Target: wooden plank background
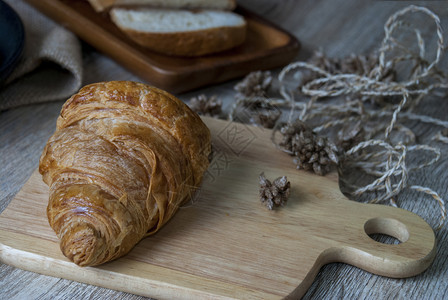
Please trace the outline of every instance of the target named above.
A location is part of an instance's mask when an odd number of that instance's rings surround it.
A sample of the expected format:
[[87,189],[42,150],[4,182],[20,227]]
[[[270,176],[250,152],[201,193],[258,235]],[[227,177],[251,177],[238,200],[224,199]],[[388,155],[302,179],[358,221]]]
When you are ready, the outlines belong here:
[[[423,5],[431,9],[439,15],[446,31],[448,31],[448,5],[446,1],[391,1],[325,0],[239,0],[240,3],[296,35],[301,42],[303,47],[297,59],[302,60],[307,59],[314,50],[321,48],[330,56],[342,57],[352,53],[363,54],[377,49],[383,37],[383,26],[388,17],[394,12],[411,4]],[[448,299],[448,261],[447,224],[442,229],[436,232],[438,251],[434,264],[424,273],[416,277],[405,279],[393,279],[377,276],[344,264],[331,264],[324,267],[304,298],[309,299],[390,299]],[[45,143],[54,130],[55,122],[63,101],[23,107],[0,113],[0,211],[4,209],[23,185],[37,166],[40,154]],[[0,298],[9,299],[77,299],[81,298],[104,299],[145,299],[138,296],[23,271],[0,263]],[[441,146],[442,158],[435,166],[420,170],[412,175],[410,179],[412,183],[430,187],[438,192],[444,199],[448,199],[447,175],[448,163],[447,155],[448,147],[442,144],[428,141],[437,128],[417,123],[411,127],[419,134],[418,142]],[[83,45],[85,84],[105,80],[141,80],[89,46]],[[422,216],[427,222],[435,228],[438,222],[439,210],[437,203],[428,197],[416,192],[405,192],[398,199],[399,205]],[[216,94],[225,102],[224,108],[228,108],[234,94],[233,87],[237,81],[233,81],[177,96],[185,100],[200,93],[209,95]],[[419,112],[448,121],[448,102],[446,97],[430,99],[419,106]],[[432,32],[434,28],[426,28],[422,34]],[[444,61],[445,71],[447,58]]]

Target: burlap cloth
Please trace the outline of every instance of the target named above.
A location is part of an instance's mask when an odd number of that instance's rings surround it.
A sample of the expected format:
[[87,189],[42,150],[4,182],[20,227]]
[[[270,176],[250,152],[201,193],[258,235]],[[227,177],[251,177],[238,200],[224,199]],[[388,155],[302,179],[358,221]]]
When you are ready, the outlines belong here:
[[65,99],[78,91],[82,83],[82,54],[80,42],[74,34],[58,25],[46,17],[22,0],[4,0],[19,14],[25,29],[25,48],[19,63],[0,89],[0,111],[24,105]]

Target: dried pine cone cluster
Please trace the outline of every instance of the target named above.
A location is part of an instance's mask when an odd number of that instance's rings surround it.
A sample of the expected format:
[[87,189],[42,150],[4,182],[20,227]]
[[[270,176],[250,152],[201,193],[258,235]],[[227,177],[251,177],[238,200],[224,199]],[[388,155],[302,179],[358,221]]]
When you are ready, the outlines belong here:
[[260,190],[259,188],[260,197],[260,201],[265,204],[267,208],[271,210],[275,207],[283,206],[286,203],[290,193],[290,182],[288,181],[286,176],[279,177],[272,182],[265,177],[264,173],[261,173],[259,178]]
[[263,72],[264,71],[257,71],[249,74],[240,82],[236,85],[235,85],[234,89],[238,92],[236,98],[261,97],[266,97],[268,91],[271,85],[272,81],[272,77],[271,72],[267,71]]
[[314,172],[319,175],[324,175],[331,170],[331,166],[338,163],[337,150],[336,146],[333,144],[326,138],[319,136],[315,133],[304,123],[298,120],[293,124],[286,124],[280,130],[283,136],[283,138],[279,145],[289,152],[295,157],[295,161],[298,169],[302,169]]
[[218,100],[216,96],[211,96],[209,99],[206,95],[202,94],[201,95],[191,98],[189,102],[189,107],[195,112],[200,115],[214,117],[219,117],[222,111],[222,101]]
[[251,122],[262,126],[266,128],[273,128],[277,121],[281,115],[281,111],[265,100],[255,98],[265,98],[267,95],[273,79],[270,71],[257,71],[249,74],[233,88],[237,91],[236,99],[238,99],[242,105],[244,109],[246,109],[250,115],[250,120]]

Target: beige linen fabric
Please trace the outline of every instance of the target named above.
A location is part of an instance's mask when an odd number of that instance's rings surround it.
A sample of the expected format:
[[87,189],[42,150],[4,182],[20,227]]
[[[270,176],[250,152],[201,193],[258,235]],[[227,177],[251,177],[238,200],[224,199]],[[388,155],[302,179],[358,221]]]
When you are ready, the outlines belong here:
[[25,31],[25,48],[19,63],[0,89],[0,111],[24,105],[65,99],[78,91],[82,83],[82,54],[80,42],[74,34],[58,25],[22,0],[5,0],[19,15],[24,25]]

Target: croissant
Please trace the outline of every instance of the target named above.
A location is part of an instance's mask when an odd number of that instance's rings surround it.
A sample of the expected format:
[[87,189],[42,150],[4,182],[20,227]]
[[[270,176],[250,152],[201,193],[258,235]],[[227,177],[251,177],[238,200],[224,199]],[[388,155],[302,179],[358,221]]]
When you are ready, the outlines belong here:
[[60,241],[60,247],[64,255],[79,266],[89,266],[98,265],[125,255],[143,238],[158,231],[191,196],[200,184],[203,175],[209,164],[208,159],[211,149],[209,130],[198,116],[177,98],[162,90],[139,83],[124,81],[95,83],[84,87],[63,105],[55,132],[46,145],[40,158],[39,169],[44,181],[50,188],[47,214],[50,225],[56,233]]

